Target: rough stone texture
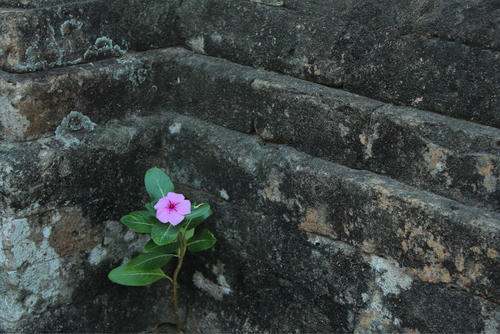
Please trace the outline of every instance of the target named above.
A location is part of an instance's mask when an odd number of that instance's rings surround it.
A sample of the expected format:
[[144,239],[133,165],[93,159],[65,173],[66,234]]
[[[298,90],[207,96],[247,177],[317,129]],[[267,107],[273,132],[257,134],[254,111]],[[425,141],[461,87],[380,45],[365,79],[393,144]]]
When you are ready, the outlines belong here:
[[129,232],[116,221],[123,213],[133,209],[143,200],[142,180],[144,171],[152,165],[158,164],[159,132],[144,128],[109,125],[105,132],[99,129],[81,134],[81,142],[66,148],[61,138],[14,144],[0,144],[0,205],[2,218],[0,224],[0,286],[3,296],[0,303],[0,331],[11,332],[110,332],[136,332],[148,328],[158,321],[164,321],[168,313],[163,299],[154,304],[150,302],[167,293],[165,285],[161,284],[148,289],[129,289],[111,284],[106,278],[107,272],[123,255],[136,253],[146,241]]
[[[264,221],[273,227],[251,226],[244,232],[233,232],[231,236],[235,235],[244,239],[249,234],[281,233],[271,246],[277,257],[266,258],[266,262],[272,262],[271,268],[258,260],[263,256],[255,246],[255,239],[251,240],[252,245],[244,244],[252,252],[242,258],[239,248],[224,244],[229,249],[211,256],[211,265],[203,271],[210,281],[215,282],[220,278],[220,267],[224,268],[222,277],[229,282],[233,293],[224,297],[222,301],[209,298],[209,293],[203,290],[194,292],[189,299],[193,304],[188,329],[193,333],[218,333],[222,332],[241,333],[309,332],[320,333],[343,332],[365,333],[410,332],[429,332],[450,333],[454,332],[495,333],[496,329],[495,311],[499,312],[496,306],[478,298],[472,298],[461,291],[449,289],[444,286],[418,282],[392,261],[371,255],[362,254],[340,242],[336,242],[314,236],[299,238],[290,238],[292,233],[266,217]],[[194,265],[202,266],[203,262],[199,260]],[[275,272],[276,267],[282,268],[279,273]],[[237,253],[240,261],[233,260]]]
[[168,67],[169,53],[161,53],[151,52],[137,55],[130,53],[118,59],[111,59],[93,63],[67,67],[44,72],[25,74],[0,73],[0,137],[5,140],[18,141],[34,139],[51,134],[66,115],[73,111],[78,111],[98,123],[121,117],[127,114],[147,111],[165,100],[165,93],[161,80],[164,67]]
[[106,58],[122,56],[127,50],[143,50],[171,45],[176,42],[176,32],[173,26],[175,19],[174,8],[177,1],[147,0],[127,0],[111,1],[95,0],[91,1],[65,3],[58,6],[23,9],[9,8],[0,10],[0,68],[12,72],[31,72],[54,67],[84,63]]
[[23,8],[44,7],[58,5],[67,3],[76,2],[73,0],[0,0],[0,7],[14,7]]
[[449,283],[499,301],[497,251],[499,244],[499,214],[464,206],[456,202],[406,186],[391,179],[365,171],[355,170],[306,155],[285,146],[261,145],[256,138],[180,117],[178,128],[169,138],[167,148],[168,164],[172,174],[184,183],[201,184],[202,189],[214,193],[224,189],[231,199],[248,203],[245,210],[254,211],[261,207],[277,214],[283,224],[290,224],[303,231],[312,232],[349,243],[368,252],[392,258],[411,270],[424,281],[436,283]]
[[121,58],[26,75],[4,73],[0,78],[0,91],[4,93],[0,117],[1,133],[4,139],[15,140],[32,139],[52,133],[65,116],[76,110],[99,124],[132,113],[146,113],[165,103],[172,104],[184,112],[242,132],[256,133],[266,142],[285,143],[313,155],[359,169],[366,169],[377,172],[465,203],[496,209],[500,207],[500,177],[500,130],[405,107],[397,107],[331,88],[201,55],[197,55],[180,48],[173,48],[139,53],[130,53]]
[[[491,251],[481,261],[476,256],[482,251],[467,242],[484,242],[491,236],[491,249],[498,249],[498,215],[490,216],[431,195],[415,191],[387,179],[365,172],[352,170],[309,157],[285,147],[260,144],[257,139],[180,117],[173,120],[166,148],[170,173],[184,182],[214,194],[224,192],[235,214],[225,207],[219,209],[225,217],[216,224],[221,241],[210,267],[203,275],[213,283],[201,285],[202,293],[191,299],[195,303],[191,325],[193,331],[201,333],[227,331],[246,333],[291,331],[308,332],[402,332],[407,331],[430,332],[494,332],[498,325],[497,251]],[[203,297],[212,295],[213,284],[226,282],[232,292],[208,306]],[[476,282],[485,279],[491,283],[491,290],[475,291],[487,299],[472,297],[464,291],[471,289],[472,277]],[[477,269],[483,273],[487,262],[491,265],[491,276],[476,277]],[[467,249],[474,258],[465,259]]]
[[126,49],[143,50],[176,44],[180,39],[197,52],[228,58],[236,62],[282,72],[385,101],[421,108],[498,127],[500,123],[500,99],[497,93],[500,88],[500,33],[498,20],[500,8],[495,1],[428,1],[417,4],[408,4],[393,0],[361,2],[314,0],[301,1],[193,0],[95,1],[27,10],[12,9],[2,10],[0,47],[3,51],[1,65],[11,71],[31,71],[59,65],[84,62],[94,58],[116,56]]
[[[141,201],[142,172],[153,163],[166,167],[176,181],[188,185],[184,193],[211,200],[218,214],[212,219],[219,242],[215,252],[192,257],[182,278],[190,330],[194,333],[304,331],[354,331],[358,333],[381,331],[494,332],[498,307],[498,216],[423,192],[369,172],[353,170],[306,155],[288,147],[261,143],[257,137],[246,135],[173,113],[165,112],[160,116],[134,118],[82,133],[79,144],[64,149],[60,139],[52,138],[23,143],[0,144],[1,178],[2,210],[2,269],[2,281],[10,301],[1,311],[16,312],[17,321],[1,321],[3,331],[110,331],[137,331],[156,321],[169,321],[165,306],[146,313],[151,317],[139,323],[133,313],[150,306],[150,300],[165,295],[164,286],[144,290],[118,287],[103,281],[104,274],[124,251],[133,253],[144,240],[136,238],[112,221]],[[32,272],[44,273],[33,278]]]
[[[93,0],[84,2],[0,0],[0,65],[4,70],[30,73],[0,72],[0,332],[148,332],[160,321],[168,324],[161,329],[170,333],[171,313],[166,302],[169,285],[161,284],[148,288],[126,288],[109,283],[105,275],[123,255],[132,256],[147,240],[127,231],[117,221],[123,214],[140,207],[145,195],[142,185],[144,171],[154,165],[168,169],[180,191],[196,201],[209,201],[216,211],[210,222],[219,241],[215,250],[190,257],[182,276],[182,310],[190,333],[352,332],[357,333],[498,333],[500,324],[499,250],[500,246],[499,136],[499,6],[495,0],[403,2],[399,1],[253,0]],[[196,53],[179,48],[149,50],[183,43]]]
[[454,0],[404,2],[396,0],[370,1],[286,0],[282,6],[269,6],[263,1],[231,0],[184,1],[179,11],[179,28],[186,43],[195,51],[229,59],[236,62],[278,71],[381,100],[420,108],[499,127],[500,123],[500,21],[500,4],[493,0],[470,1]]
[[167,77],[171,79],[171,99],[178,109],[200,118],[246,133],[256,133],[266,142],[288,144],[317,157],[334,161],[353,168],[371,170],[460,201],[500,209],[500,184],[497,180],[500,174],[500,130],[450,118],[408,107],[397,107],[338,90],[277,74],[238,65],[215,58],[179,53],[183,56],[173,57]]

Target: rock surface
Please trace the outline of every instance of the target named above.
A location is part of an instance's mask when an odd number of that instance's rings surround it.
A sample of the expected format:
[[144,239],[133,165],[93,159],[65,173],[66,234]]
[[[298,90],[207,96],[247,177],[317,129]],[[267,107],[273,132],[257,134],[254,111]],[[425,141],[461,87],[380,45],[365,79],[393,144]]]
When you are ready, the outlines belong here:
[[0,0],[0,6],[3,7],[14,7],[23,8],[44,7],[64,4],[67,3],[76,2],[73,0]]
[[229,59],[233,61],[281,72],[392,103],[412,106],[489,125],[500,126],[500,21],[500,7],[497,1],[464,1],[460,0],[422,1],[411,3],[394,0],[372,1],[284,0],[282,6],[271,6],[262,1],[232,0],[186,0],[179,9],[181,32],[186,42],[195,51]]
[[36,8],[0,8],[0,68],[10,72],[32,72],[51,68],[91,62],[97,60],[121,56],[128,50],[144,50],[172,45],[176,42],[176,32],[173,26],[175,20],[174,7],[175,1],[149,0],[115,0],[111,1],[93,0],[92,1],[76,2],[58,1],[56,6],[45,7],[38,2]]
[[256,133],[266,142],[287,144],[313,155],[355,168],[374,171],[468,204],[498,209],[500,196],[499,175],[500,130],[453,119],[407,107],[397,107],[349,93],[266,71],[258,70],[210,57],[194,54],[179,47],[139,53],[130,53],[117,60],[108,60],[41,73],[0,75],[0,89],[3,93],[3,104],[6,108],[0,112],[1,135],[7,140],[22,140],[38,138],[52,134],[65,116],[76,110],[98,123],[132,114],[144,114],[161,105],[169,104],[184,112],[245,133]]
[[182,278],[182,313],[187,322],[187,333],[332,333],[497,333],[500,327],[499,251],[500,245],[499,12],[497,1],[424,1],[417,4],[398,1],[254,0],[94,0],[77,2],[62,0],[0,0],[0,111],[0,332],[150,332],[157,326],[169,333],[173,318],[167,301],[168,283],[145,288],[126,288],[109,283],[105,274],[123,258],[133,256],[148,239],[127,231],[118,221],[123,214],[141,208],[145,197],[142,174],[153,165],[167,169],[181,192],[197,202],[209,201],[216,211],[209,222],[219,242],[213,251],[189,257]]
[[[27,294],[37,311],[25,302],[18,305],[18,321],[3,330],[37,328],[51,331],[73,329],[90,331],[133,330],[147,323],[130,324],[134,310],[123,310],[139,296],[127,291],[129,303],[115,305],[115,288],[94,288],[79,296],[78,287],[94,277],[102,277],[110,262],[127,247],[120,238],[125,238],[132,252],[141,240],[107,235],[107,229],[122,230],[118,223],[99,223],[115,218],[141,200],[140,181],[142,172],[151,164],[163,165],[177,181],[203,192],[215,205],[218,215],[213,219],[220,242],[215,253],[194,258],[182,280],[195,279],[195,285],[201,292],[188,288],[185,292],[194,318],[189,323],[193,332],[207,333],[236,328],[242,332],[288,329],[324,331],[330,328],[347,331],[405,330],[434,331],[464,329],[479,332],[493,326],[498,295],[498,227],[499,216],[423,192],[369,172],[353,170],[309,156],[285,146],[260,143],[260,139],[164,111],[161,117],[136,118],[102,127],[82,135],[80,143],[65,149],[59,139],[44,139],[34,142],[3,145],[0,151],[3,170],[1,193],[11,193],[1,206],[10,210],[4,213],[4,258],[9,260],[3,264],[16,273],[17,285],[24,284],[40,259],[23,255],[32,248],[31,254],[47,254],[55,264],[43,270],[46,274],[29,284],[31,290],[9,290],[14,301]],[[84,309],[84,321],[66,323],[62,320],[80,309]],[[46,315],[61,320],[47,324],[33,320]],[[103,316],[126,319],[120,324],[104,321]],[[107,312],[91,324],[99,307],[105,307]],[[48,278],[53,288],[49,296],[43,293]],[[136,194],[118,202],[114,194]],[[443,308],[442,318],[434,318],[434,308]],[[87,274],[75,277],[71,265]],[[444,326],[441,319],[456,319]],[[86,170],[88,177],[83,179],[79,170]],[[99,264],[103,267],[95,272],[90,268]],[[283,310],[282,300],[291,303]],[[223,194],[218,200],[210,195]],[[15,245],[26,244],[22,251]],[[462,319],[469,319],[465,328]],[[265,317],[261,305],[266,305]],[[71,232],[85,230],[84,234]]]

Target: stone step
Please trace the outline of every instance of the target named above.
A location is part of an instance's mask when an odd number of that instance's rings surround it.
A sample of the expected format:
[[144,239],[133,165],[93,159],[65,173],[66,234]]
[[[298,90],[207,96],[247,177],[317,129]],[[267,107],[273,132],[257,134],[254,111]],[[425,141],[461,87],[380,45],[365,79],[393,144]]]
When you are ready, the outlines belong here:
[[218,0],[184,0],[179,10],[179,29],[187,45],[197,52],[228,59],[235,62],[284,73],[392,103],[416,107],[493,126],[500,127],[500,32],[500,8],[496,1],[485,1],[437,0],[432,5],[421,2],[410,3],[397,0],[375,0],[356,2],[321,0]]
[[98,62],[54,69],[49,71],[24,74],[0,73],[0,112],[0,139],[12,141],[31,140],[53,134],[59,124],[72,111],[77,111],[89,117],[95,122],[100,123],[132,113],[149,109],[166,100],[161,78],[172,54],[164,51],[139,53],[130,53],[118,59],[109,59]]
[[[433,7],[404,4],[396,0],[371,1],[349,5],[322,0],[290,1],[224,0],[220,1],[178,0],[97,0],[69,3],[62,0],[53,2],[34,1],[4,2],[4,6],[50,6],[27,9],[2,9],[0,17],[0,50],[0,68],[17,72],[33,71],[52,67],[84,62],[97,58],[116,56],[126,49],[143,50],[179,44],[182,39],[187,46],[198,52],[226,58],[238,63],[265,68],[396,104],[408,105],[500,128],[500,103],[497,92],[500,88],[500,62],[497,18],[500,9],[492,3],[468,4],[458,1],[441,0]],[[474,19],[480,14],[483,20]],[[455,56],[450,62],[450,53]]]
[[[470,296],[464,291],[449,289],[441,284],[422,283],[394,261],[364,253],[346,244],[311,235],[307,239],[297,235],[271,216],[256,216],[258,223],[241,224],[238,213],[230,212],[218,224],[217,237],[223,240],[224,244],[218,243],[214,256],[200,258],[196,263],[192,281],[199,290],[189,297],[188,333],[233,333],[239,330],[244,333],[291,333],[401,333],[415,331],[423,333],[495,333],[497,305],[480,298]],[[227,207],[217,207],[226,211]]]
[[[145,118],[140,128],[156,133],[168,128],[170,132],[164,154],[169,157],[166,165],[178,181],[188,184],[199,185],[213,193],[227,194],[233,200],[263,203],[269,212],[281,212],[284,216],[280,218],[307,232],[315,231],[326,236],[346,242],[374,254],[390,257],[410,268],[424,281],[453,284],[496,299],[496,271],[500,214],[467,206],[454,201],[399,183],[395,180],[366,171],[350,169],[297,151],[287,146],[261,143],[258,138],[192,119],[163,112],[166,116]],[[12,172],[3,174],[3,194],[9,194],[4,205],[19,210],[26,207],[36,198],[38,204],[70,202],[81,193],[71,194],[75,185],[84,182],[71,179],[65,182],[58,180],[61,184],[68,184],[68,193],[59,188],[52,193],[44,185],[65,171],[55,171],[49,161],[57,161],[58,154],[39,151],[45,146],[53,147],[50,151],[57,151],[67,138],[48,139],[48,145],[44,141],[2,145],[2,170]],[[133,125],[106,128],[106,135],[116,131],[116,138],[98,133],[90,137],[92,149],[111,146],[119,152],[127,149],[128,142],[134,142],[138,132]],[[69,139],[77,139],[76,147],[86,140],[86,132],[74,135],[70,133]],[[80,177],[90,184],[101,183],[103,178],[90,182],[78,173],[69,178]],[[76,153],[70,164],[87,158]],[[154,151],[160,145],[157,140],[150,145]],[[48,157],[47,166],[40,163]]]
[[128,49],[141,50],[169,46],[176,42],[175,36],[173,8],[175,1],[152,0],[145,2],[141,0],[91,0],[78,2],[59,1],[55,2],[27,2],[26,5],[36,5],[37,8],[0,8],[0,68],[12,72],[31,72],[59,66],[66,66],[94,61],[99,59],[122,56]]
[[[132,253],[145,241],[126,234],[115,220],[124,213],[137,208],[142,198],[142,174],[151,164],[168,168],[175,181],[204,191],[195,200],[207,200],[215,205],[216,217],[210,222],[219,240],[216,251],[192,258],[182,280],[191,304],[193,333],[219,333],[230,328],[253,328],[255,332],[291,328],[360,332],[364,330],[402,331],[409,328],[423,332],[485,331],[497,327],[498,297],[497,281],[499,216],[405,186],[388,178],[364,171],[357,171],[304,154],[284,145],[264,144],[258,138],[167,111],[159,115],[115,121],[78,134],[78,143],[66,148],[58,137],[53,137],[18,143],[0,143],[0,171],[1,249],[0,273],[16,272],[7,278],[9,303],[0,307],[9,318],[0,317],[0,328],[6,331],[137,331],[149,321],[166,321],[157,314],[168,314],[163,304],[151,309],[143,304],[144,300],[163,299],[165,286],[142,290],[121,288],[101,281],[118,256]],[[105,303],[106,312],[93,312],[101,302]],[[132,321],[141,307],[143,316],[140,322]],[[199,291],[192,291],[191,279]],[[226,292],[217,294],[223,284]],[[268,312],[262,316],[263,303]],[[291,302],[285,308],[283,300]]]
[[408,107],[398,107],[339,90],[282,75],[246,67],[215,58],[192,55],[172,58],[176,65],[166,77],[175,78],[180,82],[171,89],[175,93],[172,97],[177,109],[203,119],[246,133],[256,133],[266,142],[287,144],[312,155],[358,169],[365,169],[390,176],[401,181],[468,204],[500,209],[500,136],[500,130]]
[[77,2],[74,0],[0,0],[0,7],[10,7],[25,8],[44,7],[64,4],[67,3]]
[[100,123],[129,114],[152,112],[158,106],[168,103],[185,113],[246,133],[256,133],[266,142],[285,143],[309,154],[358,169],[367,169],[467,204],[496,209],[500,208],[500,130],[407,107],[398,107],[291,77],[255,69],[215,58],[194,54],[179,47],[139,53],[130,53],[118,60],[108,60],[31,74],[14,74],[4,73],[0,75],[0,90],[3,102],[0,117],[0,137],[6,140],[30,140],[52,133],[70,111],[77,111],[89,117],[93,122]]
[[[500,214],[467,206],[454,201],[405,185],[394,180],[371,172],[352,169],[305,154],[286,146],[261,143],[255,136],[246,135],[190,118],[180,117],[171,123],[166,143],[166,163],[174,178],[184,183],[215,193],[220,193],[243,206],[244,210],[271,215],[290,228],[295,228],[345,242],[372,254],[394,259],[412,272],[423,282],[443,283],[469,290],[498,302],[498,249],[500,245]],[[258,220],[253,220],[252,224],[259,224]]]
[[157,164],[161,143],[160,128],[147,128],[131,124],[109,127],[79,134],[88,138],[79,145],[67,148],[52,137],[23,143],[0,144],[0,282],[2,297],[0,301],[0,332],[10,333],[71,332],[93,333],[116,332],[133,333],[146,331],[159,322],[170,321],[166,316],[171,313],[164,297],[168,291],[166,284],[158,284],[148,289],[129,289],[115,285],[107,280],[107,273],[125,256],[129,257],[138,252],[147,240],[128,231],[117,220],[126,213],[139,208],[144,198],[143,179],[145,170]]

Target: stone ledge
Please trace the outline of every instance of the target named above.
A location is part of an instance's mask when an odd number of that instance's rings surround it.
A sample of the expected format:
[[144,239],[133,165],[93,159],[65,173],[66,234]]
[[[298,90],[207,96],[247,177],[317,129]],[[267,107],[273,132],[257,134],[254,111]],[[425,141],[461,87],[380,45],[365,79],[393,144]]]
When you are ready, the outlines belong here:
[[498,209],[500,205],[500,130],[407,107],[398,107],[291,77],[246,67],[215,58],[196,55],[171,58],[174,65],[167,76],[179,80],[171,85],[172,99],[177,109],[208,121],[246,133],[256,133],[266,142],[287,144],[312,155],[358,169],[367,169],[462,202]]
[[[187,328],[190,333],[223,333],[228,332],[257,333],[308,332],[321,333],[380,333],[417,331],[423,333],[494,333],[499,321],[495,317],[498,306],[483,299],[471,296],[463,291],[451,289],[442,284],[422,283],[392,260],[365,254],[345,243],[333,241],[313,235],[298,237],[295,230],[286,228],[277,217],[262,215],[260,211],[249,214],[244,208],[238,209],[238,203],[232,202],[233,206],[217,224],[217,236],[223,243],[219,243],[214,253],[196,259],[194,275],[202,276],[206,284],[199,284],[193,296],[189,297],[191,310]],[[222,300],[211,297],[211,290],[219,281],[228,283],[232,293],[223,296]],[[241,224],[241,216],[259,221],[247,224]]]
[[260,144],[257,138],[187,118],[180,117],[174,121],[167,139],[166,153],[170,172],[178,180],[214,193],[224,190],[232,200],[245,205],[264,207],[267,214],[273,214],[290,227],[342,241],[365,250],[369,253],[391,258],[410,270],[424,282],[448,284],[462,288],[498,302],[498,274],[496,269],[498,265],[499,231],[500,214],[465,206],[458,203],[402,184],[388,178],[365,171],[354,170],[303,154],[285,146]]
[[173,11],[177,1],[151,0],[145,2],[141,0],[91,0],[82,2],[48,3],[46,7],[22,9],[16,8],[5,8],[0,11],[0,68],[10,72],[24,73],[89,62],[101,59],[121,56],[128,50],[142,50],[168,46],[176,43],[176,31],[173,26],[175,18]]
[[89,117],[93,122],[101,123],[130,114],[153,112],[159,106],[170,103],[183,112],[241,132],[256,133],[266,142],[285,143],[312,155],[358,169],[365,169],[390,176],[401,181],[471,205],[499,208],[500,176],[500,130],[406,107],[397,107],[331,88],[282,75],[255,69],[215,58],[194,54],[179,47],[139,53],[130,53],[117,60],[108,60],[32,74],[0,74],[0,85],[2,108],[0,115],[0,138],[12,141],[32,140],[53,133],[64,117],[72,111],[77,111]]
[[12,141],[33,140],[53,133],[66,115],[73,111],[77,111],[89,117],[95,122],[100,123],[132,113],[144,112],[165,101],[165,90],[161,78],[173,53],[153,51],[139,54],[130,53],[119,59],[111,59],[93,63],[73,66],[42,72],[24,74],[0,73],[1,108],[0,113],[0,139]]
[[[285,146],[259,144],[258,138],[165,112],[164,116],[132,120],[127,123],[96,128],[92,133],[83,135],[80,144],[66,150],[61,150],[61,143],[53,140],[1,145],[2,176],[0,193],[10,195],[2,197],[2,207],[18,211],[36,205],[90,202],[94,208],[97,204],[91,198],[102,200],[101,205],[116,205],[104,181],[112,177],[107,174],[99,177],[85,165],[95,152],[114,156],[134,159],[128,152],[130,145],[143,141],[156,143],[142,144],[157,152],[164,129],[170,128],[165,152],[169,158],[165,163],[178,182],[199,186],[215,194],[223,190],[231,199],[251,203],[262,203],[268,212],[282,212],[284,222],[300,230],[312,232],[343,241],[384,257],[394,258],[399,264],[412,269],[423,281],[455,285],[495,300],[498,295],[497,287],[498,243],[500,216],[496,213],[465,206],[458,203],[402,184],[388,178],[365,171],[357,171],[304,154]],[[65,173],[64,164],[71,170],[87,170],[86,176],[76,173]],[[74,192],[76,184],[89,191]],[[121,182],[130,183],[129,177]],[[141,152],[141,156],[148,156],[146,152]]]
[[78,2],[74,0],[0,0],[0,7],[8,7],[27,8],[44,7],[64,4],[69,3]]
[[[67,148],[56,138],[48,138],[29,142],[0,144],[0,206],[3,219],[2,252],[13,234],[8,229],[14,218],[29,224],[31,231],[16,234],[26,246],[47,246],[44,239],[49,238],[50,246],[64,260],[84,271],[71,308],[62,306],[68,292],[52,283],[51,295],[38,304],[40,313],[16,325],[37,330],[108,331],[110,323],[123,331],[140,330],[130,317],[118,300],[137,300],[137,292],[106,284],[95,286],[109,267],[107,262],[96,270],[92,269],[102,258],[102,248],[92,248],[111,235],[101,231],[100,221],[115,219],[142,200],[142,172],[151,165],[158,164],[168,168],[176,183],[185,183],[220,197],[218,201],[212,198],[217,215],[213,222],[219,241],[216,252],[193,258],[190,267],[202,270],[205,279],[228,283],[232,292],[219,301],[211,300],[206,290],[188,292],[197,316],[191,319],[194,333],[217,333],[231,327],[275,330],[279,327],[345,331],[416,329],[420,331],[485,331],[496,326],[494,315],[497,305],[470,293],[478,294],[496,302],[495,269],[498,265],[498,215],[465,206],[412,188],[368,172],[353,170],[305,155],[288,147],[262,143],[256,138],[170,112],[159,115],[113,122],[81,135],[79,142]],[[91,311],[101,304],[117,313],[98,315]],[[146,291],[150,299],[165,293],[160,288]],[[182,280],[189,283],[195,269],[187,269]],[[69,320],[78,313],[83,317],[78,324]],[[97,304],[88,303],[88,294],[95,294]],[[294,302],[284,309],[283,299]],[[262,302],[268,311],[262,316]],[[113,223],[105,228],[114,232]],[[111,257],[113,249],[104,247]],[[53,322],[42,321],[49,315]],[[11,268],[20,262],[8,262]],[[24,269],[37,269],[25,264]]]
[[179,28],[187,46],[199,53],[225,58],[235,62],[284,73],[391,103],[415,107],[500,128],[500,101],[498,93],[500,89],[500,52],[499,27],[496,20],[500,10],[492,2],[482,1],[472,4],[461,1],[440,0],[428,5],[390,0],[354,2],[340,1],[285,1],[284,6],[267,6],[246,0],[189,0],[183,2],[179,10]]

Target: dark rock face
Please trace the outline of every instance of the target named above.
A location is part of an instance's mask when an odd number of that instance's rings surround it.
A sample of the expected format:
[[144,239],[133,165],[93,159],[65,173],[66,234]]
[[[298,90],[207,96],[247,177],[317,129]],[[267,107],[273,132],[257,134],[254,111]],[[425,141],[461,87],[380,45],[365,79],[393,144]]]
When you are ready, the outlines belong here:
[[[4,74],[0,79],[0,86],[4,94],[4,109],[1,120],[3,139],[13,140],[38,138],[53,132],[65,116],[76,110],[98,123],[132,114],[146,114],[167,102],[181,111],[245,133],[255,133],[266,142],[286,144],[316,156],[355,168],[374,171],[468,204],[498,208],[499,189],[496,183],[499,165],[497,141],[500,136],[499,130],[452,119],[411,108],[393,106],[342,91],[320,86],[286,76],[258,70],[209,57],[194,54],[182,49],[166,49],[137,54],[129,54],[119,59],[69,67],[48,73],[20,74]],[[26,121],[20,127],[20,119]]]
[[270,6],[254,1],[208,1],[184,1],[179,13],[183,37],[194,50],[238,62],[285,73],[392,103],[410,105],[448,115],[495,126],[500,126],[499,110],[500,68],[499,48],[500,44],[499,7],[496,1],[426,1],[413,4],[393,0],[360,2],[311,0],[305,1],[284,1],[283,6]]
[[8,8],[0,10],[0,68],[7,71],[22,73],[43,70],[54,67],[59,67],[91,62],[98,60],[122,56],[128,50],[144,50],[172,45],[177,42],[176,32],[174,28],[175,18],[174,10],[177,1],[143,0],[128,0],[112,1],[92,0],[94,1],[74,2],[61,1],[50,3],[51,7],[45,7],[37,1],[35,8],[20,9],[16,8]]
[[[62,150],[56,140],[44,141],[42,154],[37,149],[41,143],[5,144],[2,155],[5,169],[17,171],[3,176],[4,188],[28,189],[9,196],[3,206],[13,208],[16,219],[5,219],[4,228],[35,228],[44,236],[31,247],[52,249],[63,266],[55,266],[58,285],[68,287],[51,291],[57,303],[49,303],[34,292],[29,293],[41,306],[39,311],[20,319],[15,328],[37,328],[51,331],[75,329],[88,331],[131,330],[162,319],[167,308],[155,309],[144,323],[127,322],[144,302],[143,293],[127,292],[123,304],[116,299],[126,288],[110,289],[105,280],[90,289],[85,288],[89,277],[102,276],[112,260],[124,252],[133,252],[143,240],[123,236],[124,230],[117,222],[97,223],[133,208],[141,198],[133,196],[117,203],[115,193],[140,194],[140,180],[143,170],[155,162],[166,167],[175,180],[203,192],[185,191],[201,198],[209,198],[216,208],[217,215],[211,221],[221,242],[216,252],[192,258],[183,280],[188,282],[196,276],[195,285],[201,292],[187,286],[185,293],[192,332],[215,332],[234,329],[242,332],[292,330],[384,331],[409,329],[428,330],[463,328],[458,319],[476,319],[466,327],[478,332],[491,325],[496,307],[490,300],[498,297],[496,270],[498,263],[491,253],[498,248],[498,217],[411,188],[371,173],[352,170],[279,146],[262,144],[255,138],[172,113],[164,113],[163,117],[135,118],[122,123],[97,128],[72,147]],[[64,228],[71,221],[87,231],[81,237]],[[444,326],[434,314],[434,308],[444,308],[443,318],[457,319]],[[64,322],[78,310],[86,318],[78,322]],[[18,262],[24,254],[14,247],[6,249]],[[25,225],[23,217],[42,217],[37,225]],[[38,198],[39,210],[28,209],[27,199]],[[32,320],[48,315],[62,320],[49,323]],[[24,270],[15,268],[22,286]],[[160,297],[165,290],[145,290]],[[85,275],[74,276],[72,268],[79,268]],[[219,200],[206,194],[225,194]],[[45,214],[42,208],[57,207]],[[225,287],[218,296],[213,290]],[[86,170],[85,179],[77,170]],[[48,231],[49,244],[44,246]]]
[[182,311],[187,333],[347,333],[497,333],[499,325],[500,178],[499,82],[499,6],[496,1],[402,1],[248,0],[124,0],[118,1],[0,0],[0,143],[0,332],[145,332],[162,323],[172,324],[168,283],[145,288],[126,288],[109,283],[105,274],[123,258],[135,255],[148,239],[130,232],[117,221],[123,214],[143,207],[143,172],[155,165],[167,170],[181,193],[198,202],[209,201],[216,211],[209,222],[219,242],[214,250],[189,257],[182,275]]
[[25,8],[42,7],[58,5],[62,5],[60,4],[75,2],[74,0],[0,0],[0,6],[3,7],[12,7]]

